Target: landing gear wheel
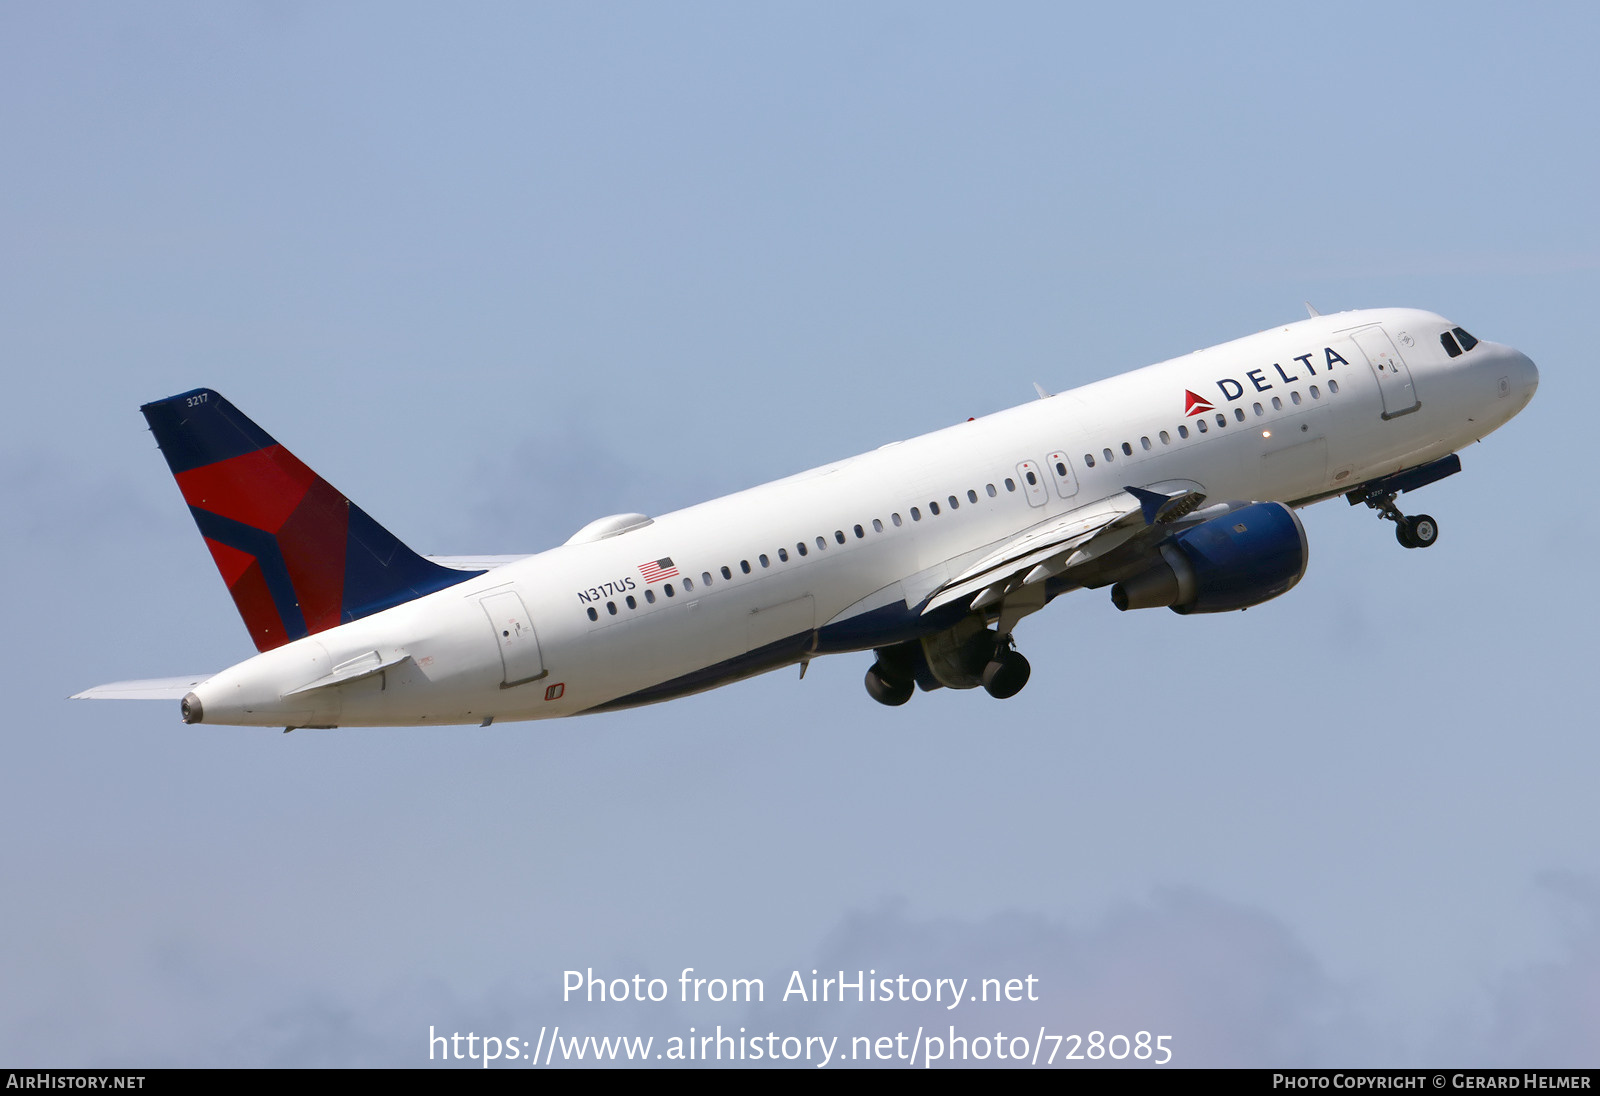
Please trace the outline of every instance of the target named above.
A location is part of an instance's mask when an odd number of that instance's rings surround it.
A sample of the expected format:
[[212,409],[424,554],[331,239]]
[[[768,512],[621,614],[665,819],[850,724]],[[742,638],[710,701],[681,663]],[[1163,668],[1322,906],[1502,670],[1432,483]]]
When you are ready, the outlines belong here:
[[1430,515],[1405,516],[1397,520],[1396,536],[1399,543],[1408,548],[1426,548],[1436,543],[1438,536],[1438,525]]
[[981,676],[982,687],[995,699],[1007,699],[1017,694],[1028,682],[1032,670],[1026,658],[1016,651],[1001,651],[985,667]]
[[883,677],[881,661],[875,663],[866,673],[864,681],[866,689],[871,697],[878,702],[887,706],[899,706],[905,704],[911,697],[914,690],[914,683],[908,679],[904,681],[891,677]]
[[1407,519],[1410,526],[1411,537],[1414,547],[1422,548],[1431,547],[1438,539],[1438,526],[1432,517],[1426,514],[1413,516]]

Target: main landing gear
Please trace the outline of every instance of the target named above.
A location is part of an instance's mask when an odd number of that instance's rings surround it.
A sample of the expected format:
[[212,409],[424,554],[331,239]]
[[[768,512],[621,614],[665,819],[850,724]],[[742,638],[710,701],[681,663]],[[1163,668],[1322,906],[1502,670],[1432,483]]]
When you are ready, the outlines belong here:
[[981,675],[981,686],[995,699],[1007,699],[1017,694],[1028,682],[1031,672],[1030,664],[1013,646],[1012,636],[1008,635],[1000,639],[993,657],[985,666]]
[[1027,659],[1015,650],[1011,635],[996,638],[992,630],[979,634],[970,645],[965,645],[965,654],[955,666],[948,660],[939,660],[942,672],[934,672],[922,647],[916,641],[877,651],[878,658],[865,674],[864,685],[873,699],[886,706],[898,706],[907,703],[919,683],[926,691],[942,687],[966,688],[981,687],[996,699],[1006,699],[1018,694],[1029,680],[1031,668]]
[[914,690],[914,679],[908,676],[903,677],[896,674],[895,668],[886,666],[881,658],[870,667],[865,676],[865,686],[870,696],[879,703],[888,706],[900,706],[910,700]]
[[1402,514],[1396,506],[1394,493],[1383,493],[1364,500],[1367,506],[1378,511],[1382,518],[1396,523],[1396,538],[1401,545],[1409,549],[1430,547],[1437,541],[1439,529],[1434,517],[1425,514],[1410,516]]

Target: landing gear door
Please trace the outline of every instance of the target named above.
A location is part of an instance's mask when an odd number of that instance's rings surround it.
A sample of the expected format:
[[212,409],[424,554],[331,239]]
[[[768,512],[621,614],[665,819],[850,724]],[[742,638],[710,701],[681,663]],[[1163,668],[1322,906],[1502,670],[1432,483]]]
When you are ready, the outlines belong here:
[[1367,359],[1379,383],[1384,407],[1382,418],[1388,420],[1416,410],[1420,405],[1409,369],[1382,327],[1372,326],[1353,332],[1352,337]]
[[513,591],[503,591],[483,598],[480,602],[493,628],[503,663],[502,689],[544,678],[547,672],[544,667],[537,637],[529,615],[519,595]]

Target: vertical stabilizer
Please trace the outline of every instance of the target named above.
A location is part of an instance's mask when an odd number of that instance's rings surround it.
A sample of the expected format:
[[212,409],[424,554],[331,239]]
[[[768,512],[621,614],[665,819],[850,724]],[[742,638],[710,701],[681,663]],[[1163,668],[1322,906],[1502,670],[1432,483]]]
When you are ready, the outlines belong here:
[[264,651],[459,583],[480,573],[441,567],[416,554],[213,390],[198,389],[141,407],[257,649]]

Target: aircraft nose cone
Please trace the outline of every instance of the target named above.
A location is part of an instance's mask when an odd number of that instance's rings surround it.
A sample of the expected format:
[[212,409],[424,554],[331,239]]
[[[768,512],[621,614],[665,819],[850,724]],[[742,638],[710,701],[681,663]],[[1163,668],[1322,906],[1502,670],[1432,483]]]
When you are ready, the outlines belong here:
[[1537,368],[1527,355],[1513,349],[1508,355],[1506,383],[1510,394],[1515,394],[1524,405],[1531,399],[1538,387],[1539,377]]

